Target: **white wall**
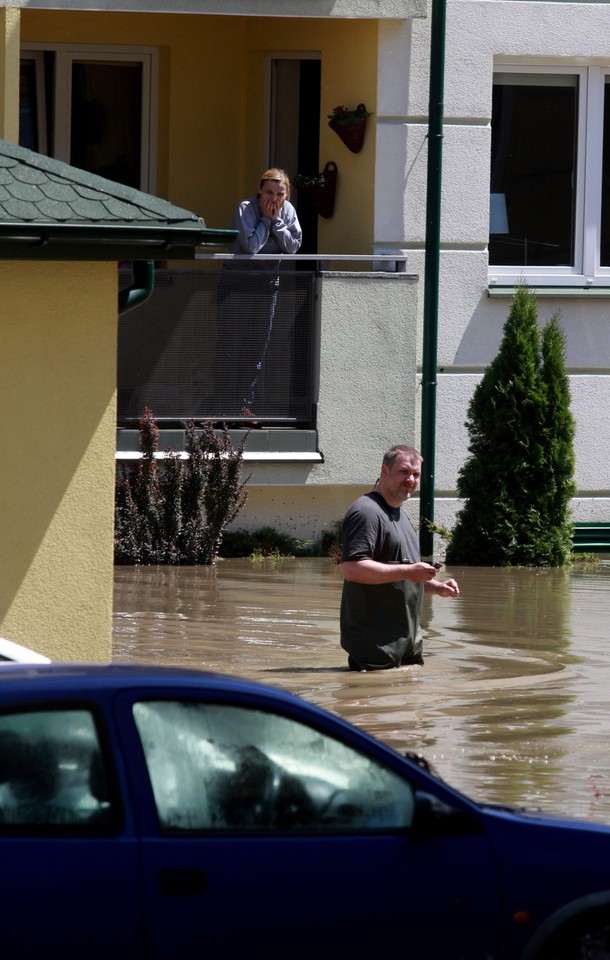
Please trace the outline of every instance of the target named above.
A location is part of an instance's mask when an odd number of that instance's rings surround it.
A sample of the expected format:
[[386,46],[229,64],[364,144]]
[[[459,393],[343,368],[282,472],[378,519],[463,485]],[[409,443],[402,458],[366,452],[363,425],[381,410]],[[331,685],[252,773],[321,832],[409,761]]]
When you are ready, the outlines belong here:
[[383,452],[395,443],[418,444],[415,414],[417,402],[417,322],[418,278],[410,274],[329,272],[322,275],[319,318],[320,366],[318,373],[317,420],[319,447],[324,459],[321,463],[248,464],[250,497],[248,504],[236,521],[233,528],[256,529],[268,525],[306,539],[314,538],[342,517],[351,500],[372,487],[379,474]]

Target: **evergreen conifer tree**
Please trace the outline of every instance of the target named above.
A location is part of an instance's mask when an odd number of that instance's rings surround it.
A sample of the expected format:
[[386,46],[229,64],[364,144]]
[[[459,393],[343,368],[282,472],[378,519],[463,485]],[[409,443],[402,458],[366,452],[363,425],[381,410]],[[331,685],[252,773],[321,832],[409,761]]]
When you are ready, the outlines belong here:
[[546,493],[548,500],[546,508],[549,519],[549,547],[550,565],[561,566],[567,563],[572,549],[573,537],[573,525],[570,513],[570,502],[576,491],[574,479],[575,461],[573,446],[575,427],[570,408],[570,391],[565,365],[565,336],[560,323],[559,314],[555,313],[542,332],[542,370],[547,392],[548,414],[548,444],[549,472]]
[[468,410],[469,455],[458,476],[458,488],[465,503],[458,516],[447,554],[447,562],[489,566],[521,565],[526,566],[564,565],[568,560],[570,543],[569,502],[572,492],[573,455],[572,450],[573,423],[569,408],[569,392],[565,369],[563,333],[555,316],[540,337],[535,296],[524,284],[517,289],[505,326],[499,351],[476,388]]

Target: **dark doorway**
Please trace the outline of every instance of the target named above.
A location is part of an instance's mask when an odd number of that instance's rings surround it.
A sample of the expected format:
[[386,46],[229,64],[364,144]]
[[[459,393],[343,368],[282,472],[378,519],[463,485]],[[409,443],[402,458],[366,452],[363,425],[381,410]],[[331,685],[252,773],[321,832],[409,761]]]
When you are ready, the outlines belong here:
[[[271,110],[269,156],[271,165],[280,167],[286,170],[291,179],[297,174],[316,175],[319,171],[320,80],[321,66],[319,58],[296,59],[279,58],[271,60]],[[303,231],[303,242],[300,253],[317,253],[318,213],[305,190],[301,195],[295,190],[291,199],[296,206]]]

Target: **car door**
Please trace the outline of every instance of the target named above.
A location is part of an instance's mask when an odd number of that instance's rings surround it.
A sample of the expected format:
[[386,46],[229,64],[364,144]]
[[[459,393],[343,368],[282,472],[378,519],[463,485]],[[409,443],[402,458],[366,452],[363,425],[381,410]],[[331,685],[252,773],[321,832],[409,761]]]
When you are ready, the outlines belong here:
[[144,956],[138,876],[137,843],[121,801],[110,751],[102,747],[101,725],[89,708],[64,706],[0,711],[0,939],[3,955],[28,958],[48,956],[71,960],[130,960]]
[[141,792],[138,807],[145,809],[144,784],[151,784],[155,815],[144,819],[142,829],[143,894],[149,956],[230,957],[266,958],[365,957],[475,960],[495,954],[499,903],[497,875],[487,843],[472,817],[463,819],[466,825],[442,831],[413,831],[417,794],[409,779],[376,757],[325,730],[262,705],[150,697],[121,707],[132,712],[147,773],[129,764]]

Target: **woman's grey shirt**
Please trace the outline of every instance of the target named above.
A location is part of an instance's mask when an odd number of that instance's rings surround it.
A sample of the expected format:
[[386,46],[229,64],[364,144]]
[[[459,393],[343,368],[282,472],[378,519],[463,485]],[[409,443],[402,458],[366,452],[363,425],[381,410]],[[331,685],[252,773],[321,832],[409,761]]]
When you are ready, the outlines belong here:
[[[257,197],[242,201],[236,208],[233,219],[233,227],[238,230],[238,235],[231,245],[230,252],[237,254],[293,254],[299,251],[302,240],[302,232],[294,206],[289,201],[285,202],[276,221],[262,214]],[[273,262],[236,260],[225,262],[228,269],[258,269],[269,270],[279,266],[279,262]]]

